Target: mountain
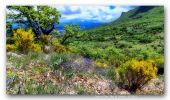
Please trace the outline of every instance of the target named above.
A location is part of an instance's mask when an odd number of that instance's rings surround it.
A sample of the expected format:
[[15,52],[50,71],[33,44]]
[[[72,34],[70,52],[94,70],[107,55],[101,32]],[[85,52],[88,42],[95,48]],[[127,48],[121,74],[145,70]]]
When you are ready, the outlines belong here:
[[68,20],[70,21],[60,22],[60,23],[57,27],[56,29],[60,31],[62,31],[64,29],[64,25],[69,24],[76,24],[80,26],[81,30],[89,29],[94,28],[103,24],[105,23],[95,21],[93,20],[81,20],[83,21],[77,20]]
[[[127,12],[123,12],[120,17],[116,20],[112,22],[108,23],[92,29],[86,30],[86,34],[84,38],[88,40],[98,40],[102,41],[111,40],[117,40],[118,38],[121,40],[126,40],[130,41],[139,40],[143,38],[147,38],[152,40],[153,34],[163,33],[164,29],[164,7],[162,6],[140,6],[136,8]],[[152,38],[149,38],[147,37],[151,37]]]

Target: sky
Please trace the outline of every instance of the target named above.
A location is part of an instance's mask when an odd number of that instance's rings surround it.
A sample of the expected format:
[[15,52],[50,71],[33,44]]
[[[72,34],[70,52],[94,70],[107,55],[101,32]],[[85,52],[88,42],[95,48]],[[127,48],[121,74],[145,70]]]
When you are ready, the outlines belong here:
[[77,24],[81,26],[79,27],[86,29],[86,28],[90,28],[95,27],[104,23],[107,23],[115,20],[120,17],[120,16],[122,12],[126,12],[130,10],[135,8],[135,6],[52,6],[54,7],[61,13],[60,24],[58,27],[60,30],[60,28],[62,29],[64,24]]

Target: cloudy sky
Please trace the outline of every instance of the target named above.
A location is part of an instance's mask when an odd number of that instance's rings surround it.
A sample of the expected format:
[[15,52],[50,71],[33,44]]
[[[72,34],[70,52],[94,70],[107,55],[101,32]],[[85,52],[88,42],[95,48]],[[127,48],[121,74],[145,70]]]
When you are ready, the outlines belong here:
[[122,12],[126,12],[134,8],[134,6],[55,6],[58,10],[62,14],[61,21],[75,20],[93,20],[101,22],[108,22],[112,21],[116,19],[120,16]]
[[63,27],[64,24],[69,24],[73,23],[78,24],[82,27],[87,27],[96,26],[102,23],[105,23],[110,22],[116,19],[120,16],[122,12],[126,12],[130,10],[135,8],[135,6],[52,6],[56,8],[61,14],[62,15],[60,19],[60,23],[61,23],[59,27]]

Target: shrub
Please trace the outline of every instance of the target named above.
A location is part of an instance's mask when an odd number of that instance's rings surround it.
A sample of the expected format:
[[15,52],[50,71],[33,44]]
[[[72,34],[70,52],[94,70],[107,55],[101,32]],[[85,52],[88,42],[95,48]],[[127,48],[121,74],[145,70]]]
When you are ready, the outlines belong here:
[[13,44],[7,44],[6,47],[7,52],[16,50],[16,46]]
[[58,43],[53,45],[54,49],[54,51],[59,53],[66,52],[66,50],[65,46],[62,45]]
[[158,74],[164,74],[164,56],[161,56],[161,57],[155,60],[158,70]]
[[51,43],[52,41],[52,45],[58,44],[59,43],[59,39],[55,37],[53,37]]
[[51,43],[51,35],[42,35],[44,36],[40,36],[39,39],[40,44],[45,45],[50,45]]
[[117,76],[115,69],[116,68],[108,68],[107,71],[107,77],[111,79],[112,80],[116,80],[116,76]]
[[116,45],[117,48],[123,48],[132,47],[132,44],[126,41],[119,41]]
[[69,61],[69,58],[67,54],[63,53],[57,54],[59,53],[55,53],[51,55],[49,63],[53,70],[58,70],[61,66],[63,64]]
[[34,36],[32,30],[33,29],[29,29],[28,31],[23,30],[25,29],[20,28],[15,31],[14,32],[14,37],[15,43],[17,47],[18,50],[24,53],[28,52],[28,51],[34,40]]
[[39,53],[35,52],[29,52],[27,55],[30,59],[35,60],[39,59],[40,60],[41,55]]
[[23,89],[24,87],[23,93],[29,95],[41,95],[50,94],[51,95],[58,94],[61,90],[58,86],[54,85],[53,85],[51,81],[46,81],[43,83],[38,83],[35,81],[26,81],[24,84]]
[[60,44],[58,38],[53,38],[52,41],[52,46],[55,48],[53,48],[55,52],[61,53],[62,52],[66,52],[66,49],[64,45]]
[[95,63],[96,67],[103,68],[107,68],[108,66],[107,62],[103,60],[96,60]]
[[123,63],[128,60],[128,57],[127,56],[117,55],[112,55],[114,56],[109,56],[108,60],[109,64],[115,67],[118,67]]
[[39,53],[42,52],[42,49],[40,45],[39,44],[35,44],[33,43],[30,47],[30,49],[31,51]]
[[12,37],[7,37],[6,42],[6,44],[14,44],[15,42],[14,38]]
[[124,64],[120,67],[119,66],[118,70],[120,81],[121,87],[126,89],[130,91],[137,91],[135,90],[139,89],[149,81],[154,78],[156,78],[157,74],[157,68],[155,63],[153,62],[155,61],[150,60],[142,61],[132,60],[130,61],[129,61]]

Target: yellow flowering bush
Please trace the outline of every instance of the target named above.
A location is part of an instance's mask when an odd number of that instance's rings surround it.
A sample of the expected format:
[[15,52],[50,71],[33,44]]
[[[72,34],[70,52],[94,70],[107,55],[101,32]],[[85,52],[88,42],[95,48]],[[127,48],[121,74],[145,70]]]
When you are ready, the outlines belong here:
[[14,37],[13,37],[15,41],[15,45],[16,44],[18,50],[25,53],[26,52],[27,52],[34,41],[34,33],[33,35],[32,29],[30,29],[27,31],[23,30],[25,29],[20,28],[15,31],[14,32]]
[[54,49],[54,51],[59,53],[64,52],[66,52],[66,50],[65,46],[62,45],[58,43],[57,43],[53,45]]
[[140,61],[136,60],[132,60],[130,61],[129,61],[124,64],[120,67],[118,69],[119,76],[120,80],[120,82],[122,85],[122,87],[130,91],[137,91],[135,90],[139,89],[149,81],[152,79],[156,78],[157,74],[157,68],[155,62],[152,60]]
[[38,44],[32,44],[30,48],[31,51],[39,53],[42,52],[42,49],[40,45]]
[[16,50],[16,46],[13,44],[7,44],[6,47],[7,52],[11,51],[15,51]]

